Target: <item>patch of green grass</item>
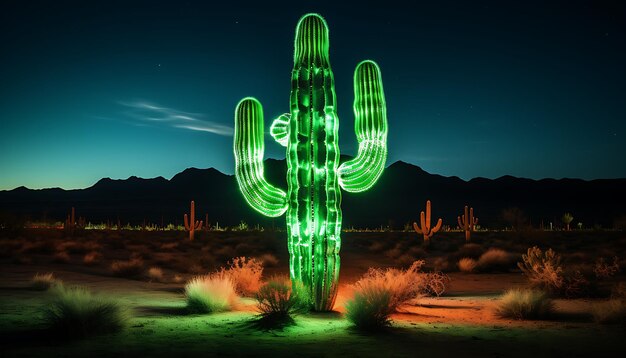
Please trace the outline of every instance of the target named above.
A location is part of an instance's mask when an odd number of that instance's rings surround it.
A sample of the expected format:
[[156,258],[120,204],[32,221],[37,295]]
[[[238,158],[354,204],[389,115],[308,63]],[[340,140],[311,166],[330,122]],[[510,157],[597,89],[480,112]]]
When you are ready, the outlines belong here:
[[88,289],[81,287],[67,288],[59,284],[52,288],[50,301],[43,307],[43,319],[47,327],[56,335],[68,338],[78,338],[120,331],[126,324],[129,318],[129,311],[116,300],[92,294]]
[[213,274],[202,276],[198,276],[193,278],[186,284],[185,289],[187,308],[190,313],[208,313],[232,310],[236,303],[238,296],[235,290],[233,282],[229,276],[222,271]]

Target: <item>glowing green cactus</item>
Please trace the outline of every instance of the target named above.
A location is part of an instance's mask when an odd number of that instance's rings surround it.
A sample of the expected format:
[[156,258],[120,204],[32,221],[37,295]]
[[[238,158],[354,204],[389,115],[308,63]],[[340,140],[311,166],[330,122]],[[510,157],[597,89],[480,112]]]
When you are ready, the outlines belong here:
[[246,200],[254,209],[267,216],[275,217],[287,212],[288,246],[290,257],[290,275],[293,282],[301,282],[310,292],[316,310],[332,310],[337,292],[340,263],[341,203],[340,187],[349,192],[361,192],[373,186],[382,173],[386,159],[387,124],[385,102],[379,67],[373,61],[364,61],[358,64],[354,77],[355,98],[354,105],[356,134],[359,145],[358,154],[355,158],[339,166],[338,125],[334,80],[329,61],[329,43],[328,28],[324,19],[316,14],[307,14],[300,19],[296,29],[294,60],[291,83],[290,112],[282,115],[274,121],[270,128],[271,135],[280,144],[286,147],[288,193],[267,183],[263,175],[264,127],[262,106],[255,98],[244,98],[236,107],[234,148],[237,182]]

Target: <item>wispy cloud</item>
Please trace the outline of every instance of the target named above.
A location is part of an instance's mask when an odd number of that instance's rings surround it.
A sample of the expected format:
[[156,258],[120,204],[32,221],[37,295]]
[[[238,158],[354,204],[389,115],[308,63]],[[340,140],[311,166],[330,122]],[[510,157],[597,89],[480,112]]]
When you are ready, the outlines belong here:
[[176,128],[185,129],[195,131],[207,132],[224,136],[233,136],[233,128],[231,127],[203,119],[204,115],[200,113],[195,113],[182,111],[171,108],[165,107],[152,103],[142,101],[124,102],[120,101],[119,104],[127,108],[124,113],[129,117],[141,123],[159,123]]

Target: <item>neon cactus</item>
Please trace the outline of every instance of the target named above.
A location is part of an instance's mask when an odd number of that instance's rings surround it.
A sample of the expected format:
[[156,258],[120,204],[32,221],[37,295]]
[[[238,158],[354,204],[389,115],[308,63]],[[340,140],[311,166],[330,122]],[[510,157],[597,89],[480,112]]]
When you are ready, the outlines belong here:
[[474,227],[478,222],[478,218],[474,218],[473,212],[473,208],[469,208],[469,215],[468,212],[468,206],[465,206],[463,215],[457,217],[459,227],[465,231],[465,235],[466,241],[470,242],[471,231],[474,231]]
[[325,20],[317,14],[307,14],[300,19],[296,29],[294,59],[291,81],[290,112],[280,116],[271,124],[270,133],[279,144],[286,147],[288,193],[265,181],[263,164],[264,144],[264,128],[263,111],[260,102],[253,98],[244,98],[237,106],[235,113],[234,151],[236,163],[236,178],[245,199],[255,210],[269,217],[277,217],[286,212],[288,248],[290,255],[290,276],[294,284],[302,284],[309,291],[316,311],[332,310],[337,292],[340,266],[341,200],[340,187],[349,192],[361,192],[373,186],[382,173],[386,159],[387,122],[385,102],[380,72],[377,64],[371,61],[363,61],[355,68],[354,81],[355,99],[354,104],[355,130],[359,147],[357,156],[339,166],[338,125],[334,80],[329,61],[329,32]]
[[413,223],[413,227],[416,233],[423,235],[424,239],[424,244],[429,246],[430,239],[435,233],[439,231],[442,225],[442,220],[443,219],[439,218],[435,227],[431,228],[431,204],[430,200],[427,200],[426,205],[426,213],[422,210],[420,214],[421,229],[416,222]]
[[190,217],[187,216],[187,214],[184,214],[184,222],[185,230],[189,231],[189,236],[190,240],[194,240],[195,232],[195,230],[200,230],[202,227],[203,222],[201,221],[195,221],[195,205],[194,201],[191,201],[190,208]]

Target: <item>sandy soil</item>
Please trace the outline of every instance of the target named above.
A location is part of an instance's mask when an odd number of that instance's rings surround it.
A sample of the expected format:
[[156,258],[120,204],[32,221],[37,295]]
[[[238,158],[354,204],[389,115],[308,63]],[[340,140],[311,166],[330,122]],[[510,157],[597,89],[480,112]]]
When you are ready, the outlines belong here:
[[[201,354],[211,356],[287,356],[396,357],[429,355],[436,356],[525,357],[606,357],[620,355],[626,347],[624,326],[606,326],[593,323],[590,316],[590,303],[598,299],[556,300],[557,316],[548,321],[521,321],[501,319],[493,313],[499,296],[506,288],[527,286],[526,278],[514,269],[507,272],[472,274],[450,272],[450,289],[441,297],[420,299],[393,316],[393,326],[386,331],[368,334],[356,331],[343,316],[345,300],[351,296],[351,284],[370,267],[387,267],[396,265],[395,259],[384,250],[374,252],[369,248],[378,238],[376,234],[364,240],[344,244],[340,290],[335,312],[302,315],[296,316],[293,324],[282,328],[268,330],[258,325],[254,299],[243,298],[238,311],[206,315],[187,315],[184,310],[183,283],[148,282],[145,277],[129,278],[112,277],[107,260],[129,257],[130,252],[153,250],[148,266],[158,261],[160,242],[155,242],[158,237],[145,237],[123,245],[107,245],[105,235],[97,239],[104,258],[99,265],[87,266],[81,262],[82,253],[72,254],[70,262],[56,263],[50,258],[55,252],[22,252],[20,257],[4,255],[0,263],[0,335],[2,342],[2,356],[111,356],[186,356]],[[47,303],[48,293],[30,290],[29,281],[36,272],[52,272],[66,283],[86,286],[97,292],[114,296],[134,310],[130,326],[121,333],[68,342],[53,341],[40,324],[40,308]],[[214,242],[194,243],[167,253],[171,261],[180,257],[187,262],[207,245],[220,246],[231,240],[235,248],[241,242],[230,237],[215,238]],[[265,275],[287,272],[281,245],[266,241],[263,248],[252,249],[276,255],[280,263],[266,269]],[[446,251],[432,249],[427,252],[427,262],[433,262]],[[166,278],[178,274],[188,278],[194,274],[167,268]],[[393,248],[396,243],[392,242],[386,248]],[[171,240],[185,240],[179,236]]]

